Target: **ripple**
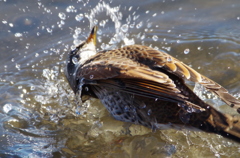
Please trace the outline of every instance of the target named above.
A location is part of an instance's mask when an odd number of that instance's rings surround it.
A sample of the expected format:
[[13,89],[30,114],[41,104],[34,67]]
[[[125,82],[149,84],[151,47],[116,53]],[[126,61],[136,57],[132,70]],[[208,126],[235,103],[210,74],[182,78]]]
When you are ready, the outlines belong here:
[[[84,40],[90,29],[89,23],[92,27],[95,23],[99,26],[98,41],[100,49],[109,49],[131,44],[145,44],[154,48],[167,50],[171,54],[183,60],[199,71],[223,84],[239,97],[239,31],[238,27],[239,19],[236,1],[223,1],[218,3],[196,2],[185,3],[173,1],[143,1],[138,3],[130,1],[124,5],[114,1],[104,2],[78,0],[69,2],[47,2],[41,1],[28,3],[11,1],[2,2],[1,9],[2,24],[1,41],[2,46],[1,61],[4,68],[0,73],[1,98],[0,119],[1,136],[0,141],[4,146],[0,150],[8,156],[17,155],[21,157],[51,157],[55,156],[62,157],[90,157],[96,155],[103,157],[107,155],[111,157],[117,156],[121,157],[134,155],[138,157],[185,157],[195,154],[203,157],[207,155],[211,156],[220,155],[238,156],[238,145],[217,135],[187,130],[178,131],[173,129],[153,132],[142,126],[126,124],[111,118],[102,104],[97,100],[85,97],[86,102],[77,106],[77,102],[64,76],[65,59],[69,50]],[[221,109],[223,104],[215,101],[214,96],[208,93],[200,94],[205,99],[217,105]],[[90,87],[84,87],[87,92]],[[236,5],[231,8],[230,3]],[[139,108],[146,108],[144,104]],[[225,12],[226,7],[230,8]]]

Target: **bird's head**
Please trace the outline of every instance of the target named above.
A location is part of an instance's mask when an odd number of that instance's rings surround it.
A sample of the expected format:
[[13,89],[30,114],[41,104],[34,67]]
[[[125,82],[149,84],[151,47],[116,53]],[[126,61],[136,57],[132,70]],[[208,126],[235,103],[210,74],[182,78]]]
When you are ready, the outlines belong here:
[[77,86],[76,73],[79,67],[84,64],[84,62],[97,53],[96,48],[96,40],[97,26],[94,26],[89,36],[86,41],[82,42],[81,44],[76,47],[76,49],[72,50],[69,54],[67,66],[66,73],[67,78],[70,85],[74,92],[76,93],[77,89]]

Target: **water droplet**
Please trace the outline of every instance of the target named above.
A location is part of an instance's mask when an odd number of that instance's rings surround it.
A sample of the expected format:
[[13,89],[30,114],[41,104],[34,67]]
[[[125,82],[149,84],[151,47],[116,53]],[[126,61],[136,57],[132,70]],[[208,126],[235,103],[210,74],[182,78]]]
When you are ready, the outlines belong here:
[[130,6],[129,9],[130,12],[132,10],[132,6]]
[[131,16],[130,15],[126,18],[126,22],[129,24],[131,21]]
[[94,25],[97,25],[98,24],[98,20],[96,19],[94,19]]
[[52,33],[52,29],[50,28],[46,28],[46,29],[48,33]]
[[149,22],[147,25],[147,28],[150,28],[152,25],[153,24]]
[[44,8],[44,10],[48,13],[52,12],[51,11],[50,9]]
[[66,14],[62,12],[61,11],[58,15],[60,19],[65,20],[66,18]]
[[126,46],[127,45],[134,45],[135,43],[134,39],[123,38],[125,39],[123,39]]
[[[79,43],[83,43],[81,42],[83,41],[76,39],[73,41],[74,45],[79,45]],[[72,50],[75,49],[73,46]]]
[[73,64],[77,64],[78,63],[78,59],[75,57],[73,57],[72,60]]
[[7,21],[5,20],[2,21],[3,24],[7,24]]
[[140,38],[141,40],[146,39],[144,38],[146,37],[144,33]]
[[109,44],[116,44],[117,43],[117,39],[114,37],[110,39],[112,40],[109,41]]
[[189,107],[188,107],[186,111],[189,113],[191,113],[195,110],[193,108]]
[[85,91],[89,91],[89,88],[87,87],[85,87]]
[[93,79],[94,75],[90,75],[89,78],[92,79]]
[[158,40],[158,36],[156,35],[155,35],[152,37],[153,41],[157,41]]
[[15,33],[15,37],[22,37],[22,33]]
[[19,71],[20,69],[20,64],[16,64],[15,66]]
[[197,47],[198,50],[202,50],[202,48],[201,47]]
[[158,98],[155,98],[155,101],[158,101]]
[[142,21],[136,25],[137,30],[138,29],[142,27],[143,23]]
[[35,90],[35,86],[31,86],[30,89],[31,90]]
[[47,54],[48,52],[48,50],[44,50],[43,53]]
[[11,27],[15,26],[11,23],[9,23],[9,26]]
[[65,21],[61,20],[60,23],[62,25],[66,24],[65,23]]
[[27,92],[27,90],[26,89],[21,90],[24,91],[22,92],[26,94]]
[[190,52],[190,48],[189,50],[188,48],[184,50],[184,54],[188,54]]
[[78,39],[78,34],[73,34],[73,38],[76,39]]
[[6,113],[7,113],[12,110],[12,104],[7,103],[7,105],[6,103],[3,107],[3,111]]
[[84,17],[84,15],[83,14],[79,14],[75,16],[75,18],[77,21],[81,21]]
[[169,56],[167,59],[168,62],[171,62],[172,60],[171,56],[170,58]]
[[157,14],[158,13],[155,13],[151,16],[155,17]]
[[[98,35],[102,35],[102,30],[100,29],[98,29],[98,33],[97,31]],[[98,37],[101,38],[101,36]]]
[[149,115],[153,114],[152,113],[152,110],[150,108],[147,113]]
[[105,26],[106,22],[107,21],[103,20],[101,21],[100,21],[99,25],[103,27]]
[[74,6],[68,6],[66,9],[67,12],[76,12],[76,10]]
[[128,30],[128,26],[129,25],[126,24],[122,25],[121,29],[123,32],[127,32]]
[[80,29],[82,28],[76,28],[75,31],[76,34],[80,34],[82,30]]

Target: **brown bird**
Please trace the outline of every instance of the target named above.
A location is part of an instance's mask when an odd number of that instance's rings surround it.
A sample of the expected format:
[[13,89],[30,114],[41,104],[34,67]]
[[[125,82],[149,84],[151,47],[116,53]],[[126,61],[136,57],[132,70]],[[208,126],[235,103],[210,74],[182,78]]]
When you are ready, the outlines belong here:
[[143,125],[153,129],[161,129],[165,127],[183,125],[197,128],[207,132],[216,133],[240,142],[240,120],[239,116],[233,116],[219,112],[212,106],[206,103],[202,100],[185,84],[184,80],[187,80],[202,84],[208,90],[216,94],[222,100],[231,107],[240,112],[240,101],[235,98],[224,88],[215,82],[204,76],[177,59],[165,53],[143,45],[132,45],[113,50],[108,50],[96,52],[96,37],[97,27],[94,26],[87,40],[82,43],[69,53],[66,75],[71,87],[76,94],[80,95],[80,99],[84,95],[88,95],[100,99],[103,104],[115,119],[127,122]]

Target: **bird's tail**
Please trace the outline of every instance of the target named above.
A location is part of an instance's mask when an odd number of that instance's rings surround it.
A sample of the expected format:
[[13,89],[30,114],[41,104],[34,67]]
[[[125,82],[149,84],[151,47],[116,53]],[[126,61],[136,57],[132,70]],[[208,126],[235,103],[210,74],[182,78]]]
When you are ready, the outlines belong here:
[[227,138],[229,138],[235,141],[240,142],[240,117],[238,116],[234,116],[226,114],[224,114],[211,107],[207,110],[209,111],[204,114],[206,115],[201,118],[195,119],[199,121],[195,122],[192,122],[191,124],[196,127],[204,131],[212,133],[216,133],[221,135]]

